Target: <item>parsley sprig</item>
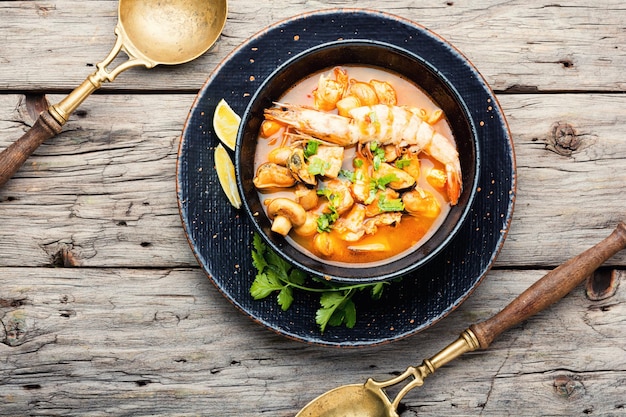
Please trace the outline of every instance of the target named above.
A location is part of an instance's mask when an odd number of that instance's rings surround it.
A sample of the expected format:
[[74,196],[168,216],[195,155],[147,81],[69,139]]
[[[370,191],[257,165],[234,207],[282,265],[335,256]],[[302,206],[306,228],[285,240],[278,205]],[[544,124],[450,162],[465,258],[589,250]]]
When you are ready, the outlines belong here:
[[255,300],[261,300],[275,293],[278,304],[284,312],[293,304],[295,294],[294,290],[320,294],[320,306],[316,312],[315,319],[322,333],[326,330],[327,326],[339,326],[344,325],[349,328],[353,328],[357,319],[356,306],[352,298],[358,292],[369,290],[372,300],[378,300],[382,295],[384,286],[389,283],[384,282],[369,284],[337,284],[312,277],[292,266],[278,255],[262,241],[259,235],[255,233],[253,239],[252,260],[254,266],[257,270],[257,274],[250,288],[250,293]]
[[317,191],[317,194],[326,197],[329,203],[328,208],[328,212],[320,215],[317,219],[317,231],[320,233],[326,232],[330,232],[332,228],[333,223],[339,218],[339,214],[337,208],[340,203],[340,195],[333,193],[333,191],[327,188],[322,188]]

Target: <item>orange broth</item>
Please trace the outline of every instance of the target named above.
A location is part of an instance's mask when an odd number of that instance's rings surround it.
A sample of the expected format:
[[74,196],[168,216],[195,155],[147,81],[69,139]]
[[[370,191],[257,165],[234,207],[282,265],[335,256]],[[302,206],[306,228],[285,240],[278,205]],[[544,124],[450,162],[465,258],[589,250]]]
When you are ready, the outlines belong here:
[[[439,203],[441,208],[440,214],[434,218],[412,216],[405,213],[398,224],[390,226],[378,226],[377,232],[372,235],[366,235],[357,242],[348,242],[337,238],[339,249],[329,257],[320,255],[313,247],[313,236],[303,237],[291,231],[287,237],[291,244],[308,255],[328,263],[355,267],[372,266],[390,262],[419,247],[420,243],[425,241],[437,230],[448,214],[450,207],[444,190],[431,186],[425,178],[424,171],[431,168],[443,169],[442,164],[421,153],[419,157],[422,173],[417,183],[418,186],[432,193]],[[398,106],[406,105],[422,108],[430,114],[435,110],[439,109],[429,96],[413,83],[394,73],[371,67],[345,65],[341,67],[346,70],[351,79],[367,82],[372,79],[389,82],[396,91]],[[313,107],[313,92],[317,85],[321,73],[332,74],[332,68],[309,76],[289,89],[278,101],[284,103],[298,104]],[[266,138],[259,136],[255,157],[255,170],[263,163],[267,161],[267,155],[273,148],[281,146],[281,140],[274,137]],[[282,189],[278,190],[259,190],[259,195],[262,202],[269,198],[285,197],[295,200],[293,189]],[[450,127],[444,117],[432,127],[449,138],[453,137]],[[384,251],[362,251],[353,249],[359,245],[384,243],[389,249]],[[355,153],[355,147],[345,149],[343,169],[353,171],[352,163]],[[330,230],[331,236],[337,236],[338,232]]]

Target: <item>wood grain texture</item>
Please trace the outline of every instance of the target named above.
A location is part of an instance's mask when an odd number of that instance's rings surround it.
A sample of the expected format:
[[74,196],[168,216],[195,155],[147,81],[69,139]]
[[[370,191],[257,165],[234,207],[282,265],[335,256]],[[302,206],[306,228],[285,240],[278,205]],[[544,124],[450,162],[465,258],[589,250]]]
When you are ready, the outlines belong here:
[[[229,17],[221,39],[211,51],[189,65],[129,70],[92,96],[72,116],[60,135],[43,143],[0,193],[0,416],[222,416],[226,417],[293,416],[307,401],[338,385],[365,381],[369,377],[385,380],[439,351],[469,325],[487,319],[552,268],[603,239],[626,214],[624,201],[626,178],[626,83],[622,72],[626,65],[626,2],[613,0],[594,4],[577,0],[560,3],[536,1],[410,1],[404,0],[262,1],[231,0]],[[176,198],[176,161],[181,132],[195,96],[213,69],[239,44],[268,25],[300,13],[336,7],[364,7],[391,13],[424,25],[449,41],[470,59],[496,92],[512,132],[517,162],[517,196],[510,232],[492,271],[464,304],[426,332],[387,345],[357,349],[325,348],[288,340],[256,324],[224,299],[199,268],[182,229]],[[488,350],[468,354],[439,370],[403,400],[401,416],[626,416],[626,254],[623,250],[606,263],[594,286],[579,286],[559,303],[499,336]],[[54,104],[85,79],[113,47],[117,4],[116,0],[0,1],[0,150],[24,134],[44,107],[42,93]]]
[[[394,14],[418,23],[436,32],[461,50],[480,70],[494,89],[514,91],[623,91],[626,85],[619,69],[626,67],[626,32],[623,28],[626,12],[621,1],[612,0],[593,4],[580,0],[565,3],[484,0],[479,3],[431,0],[417,3],[407,0],[380,2],[372,0],[320,1],[262,1],[231,0],[229,4],[229,16],[220,41],[210,52],[196,61],[177,67],[160,67],[150,70],[130,70],[102,89],[126,90],[131,89],[195,90],[202,85],[208,72],[235,47],[266,26],[300,13],[338,7],[351,8],[368,8]],[[0,1],[0,14],[7,23],[0,26],[1,51],[0,88],[18,90],[69,90],[79,85],[107,55],[116,40],[113,30],[117,20],[117,2],[108,0],[64,0],[52,2],[18,1]],[[38,57],[35,66],[31,56]]]
[[[310,399],[337,385],[364,381],[369,376],[384,380],[429,356],[454,339],[469,323],[489,317],[546,271],[494,270],[472,297],[439,326],[405,340],[373,348],[341,350],[309,346],[277,336],[241,315],[217,293],[202,273],[194,269],[2,268],[3,288],[0,310],[4,340],[0,345],[2,385],[0,415],[214,415],[218,409],[222,416],[291,416]],[[626,366],[623,339],[626,311],[626,276],[620,273],[618,290],[609,300],[589,301],[580,286],[561,303],[502,335],[489,350],[469,354],[439,370],[405,399],[407,417],[416,412],[441,415],[586,415],[619,415],[624,411],[623,382]]]

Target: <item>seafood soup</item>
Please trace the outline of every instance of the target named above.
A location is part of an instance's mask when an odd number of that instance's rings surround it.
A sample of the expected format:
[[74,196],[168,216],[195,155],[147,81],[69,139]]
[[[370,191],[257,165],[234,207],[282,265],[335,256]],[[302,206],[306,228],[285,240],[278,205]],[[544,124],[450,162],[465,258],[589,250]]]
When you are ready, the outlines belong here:
[[255,155],[254,168],[256,173],[254,183],[266,213],[272,222],[272,232],[281,234],[299,250],[326,263],[358,267],[388,263],[415,250],[433,234],[444,221],[451,207],[457,203],[462,187],[459,157],[449,124],[440,108],[418,86],[397,74],[374,67],[343,65],[314,74],[296,84],[281,97],[274,107],[265,110],[265,119],[261,125]]

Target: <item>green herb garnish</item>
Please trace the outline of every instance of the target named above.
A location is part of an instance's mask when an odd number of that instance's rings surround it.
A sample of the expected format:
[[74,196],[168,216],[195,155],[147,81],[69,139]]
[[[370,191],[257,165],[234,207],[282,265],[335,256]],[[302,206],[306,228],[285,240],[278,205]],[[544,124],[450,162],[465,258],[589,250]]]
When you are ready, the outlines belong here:
[[308,172],[312,175],[325,175],[326,171],[331,168],[331,163],[320,158],[318,156],[309,159]]
[[313,155],[317,153],[320,142],[313,140],[309,140],[311,141],[308,141],[305,147],[303,152],[305,157],[308,158]]
[[369,193],[365,201],[364,200],[364,204],[368,205],[372,203],[375,200],[377,192],[374,188],[369,189]]
[[406,155],[401,158],[396,160],[395,162],[395,166],[399,169],[402,169],[411,165],[411,159],[407,157],[406,158]]
[[319,233],[330,232],[332,228],[332,224],[338,219],[338,215],[336,211],[332,211],[329,213],[324,213],[317,218],[317,232]]
[[[358,178],[357,174],[353,171],[352,171],[341,169],[339,172],[339,176],[346,179],[352,183],[354,183],[357,179]],[[358,173],[362,175],[359,170],[359,172]]]
[[370,151],[372,152],[373,158],[373,167],[376,172],[379,169],[381,164],[385,161],[385,152],[383,148],[379,146],[378,142],[374,141],[373,141],[371,142],[370,143]]
[[376,179],[372,179],[371,188],[374,189],[378,189],[382,191],[384,191],[387,185],[392,182],[397,181],[399,180],[397,176],[395,173],[391,173],[380,177]]
[[393,212],[400,211],[404,210],[404,205],[401,199],[386,199],[385,195],[381,195],[378,201],[378,206],[381,211],[388,212]]
[[327,188],[317,190],[318,195],[325,196],[329,202],[328,208],[329,212],[328,213],[324,213],[317,218],[317,230],[319,233],[328,232],[330,231],[334,222],[339,218],[339,214],[336,209],[340,202],[340,196],[335,194]]
[[320,295],[320,307],[316,312],[315,319],[322,333],[329,326],[337,326],[344,325],[349,328],[353,328],[357,321],[356,306],[352,298],[359,292],[369,290],[372,300],[378,300],[382,295],[384,286],[390,284],[386,281],[373,284],[336,284],[320,279],[313,278],[289,264],[281,258],[263,242],[259,235],[255,233],[253,239],[252,260],[257,272],[255,279],[250,288],[250,293],[255,300],[263,299],[273,294],[277,294],[277,302],[283,311],[287,310],[294,301],[294,290],[316,293]]

